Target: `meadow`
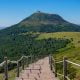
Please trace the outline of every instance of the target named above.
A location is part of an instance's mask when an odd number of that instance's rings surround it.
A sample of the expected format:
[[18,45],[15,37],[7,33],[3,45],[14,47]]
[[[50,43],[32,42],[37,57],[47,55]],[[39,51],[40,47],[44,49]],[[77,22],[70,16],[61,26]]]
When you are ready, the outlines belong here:
[[[63,38],[71,40],[71,43],[69,44],[64,48],[59,49],[57,52],[53,52],[56,54],[53,54],[53,56],[56,60],[57,61],[61,60],[59,61],[63,60],[63,57],[67,57],[67,59],[71,61],[79,64],[80,62],[80,32],[57,32],[55,33],[44,33],[40,34],[40,36],[36,39],[42,39],[55,38]],[[80,78],[79,74],[80,76],[80,67],[75,66],[73,65],[69,65],[68,69],[69,67],[69,73],[73,73],[69,76],[72,78],[75,78],[70,80],[79,80]],[[62,72],[61,66],[59,66],[59,72]]]
[[[53,52],[53,57],[57,60],[55,61],[63,60],[63,56],[64,58],[66,56],[68,59],[69,60],[79,64],[80,62],[80,32],[57,32],[53,33],[33,33],[34,35],[39,34],[35,39],[36,40],[44,40],[45,39],[46,40],[52,38],[50,39],[55,39],[53,38],[58,39],[69,39],[71,41],[66,47],[58,49],[57,51]],[[79,75],[80,71],[79,70],[80,68],[72,65],[70,65],[70,70],[72,71],[69,72],[72,72],[72,75],[71,76],[77,77],[72,80],[78,80],[80,78]],[[8,73],[14,74],[13,70]],[[12,79],[9,80],[14,80],[14,76],[13,74]],[[73,70],[75,70],[73,74],[72,69]],[[2,75],[2,73],[0,76],[0,80]],[[27,35],[25,34],[24,34],[25,36]]]

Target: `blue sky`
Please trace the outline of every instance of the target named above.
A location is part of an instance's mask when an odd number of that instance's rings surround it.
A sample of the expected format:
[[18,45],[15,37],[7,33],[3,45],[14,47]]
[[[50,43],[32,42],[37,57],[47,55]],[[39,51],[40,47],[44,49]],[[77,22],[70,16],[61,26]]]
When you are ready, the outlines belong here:
[[0,0],[0,26],[10,26],[19,22],[22,20],[26,17],[27,17],[33,13],[39,10],[40,11],[49,13],[53,13],[53,14],[55,13],[60,15],[65,19],[71,22],[76,24],[80,24],[80,0]]

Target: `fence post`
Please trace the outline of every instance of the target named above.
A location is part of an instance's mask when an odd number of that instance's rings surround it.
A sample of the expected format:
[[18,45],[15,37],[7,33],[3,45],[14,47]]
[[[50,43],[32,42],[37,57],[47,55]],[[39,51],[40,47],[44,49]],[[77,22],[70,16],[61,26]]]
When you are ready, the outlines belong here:
[[33,55],[31,55],[31,63],[33,63]]
[[55,77],[57,77],[57,65],[55,59],[53,59],[54,61],[53,65],[54,63],[54,69]]
[[17,63],[17,77],[19,77],[19,60]]
[[7,57],[4,58],[5,63],[4,68],[5,80],[8,80],[8,64]]
[[24,64],[24,59],[23,57],[22,64],[22,68],[24,71],[24,66],[25,62]]
[[52,55],[50,53],[49,58],[50,69],[53,70],[52,64],[53,65],[52,59]]
[[66,75],[67,77],[67,60],[66,62],[67,58],[65,56],[63,59],[63,73],[64,77],[63,75],[63,80],[67,80]]
[[33,63],[36,61],[34,60],[35,58],[33,54]]
[[51,70],[53,70],[53,66],[52,57],[51,55]]
[[49,59],[50,69],[51,67],[51,55],[49,55]]
[[27,57],[27,68],[29,64],[29,57]]

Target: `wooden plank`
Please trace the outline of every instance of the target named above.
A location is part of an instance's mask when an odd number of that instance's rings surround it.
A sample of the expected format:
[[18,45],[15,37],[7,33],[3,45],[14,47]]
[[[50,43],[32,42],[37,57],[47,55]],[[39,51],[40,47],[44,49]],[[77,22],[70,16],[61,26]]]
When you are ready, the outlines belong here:
[[8,66],[7,57],[5,57],[4,60],[5,61],[4,68],[5,80],[8,80]]
[[17,63],[17,77],[19,77],[19,60]]
[[65,56],[63,59],[63,73],[64,77],[63,75],[63,80],[67,80],[66,75],[67,77],[67,60],[66,62],[67,58]]

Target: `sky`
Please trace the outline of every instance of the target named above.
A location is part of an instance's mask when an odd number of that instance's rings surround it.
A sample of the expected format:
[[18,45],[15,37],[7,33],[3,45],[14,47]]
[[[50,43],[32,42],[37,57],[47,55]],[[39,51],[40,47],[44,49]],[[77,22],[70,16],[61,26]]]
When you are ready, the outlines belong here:
[[34,13],[34,12],[38,11],[54,14],[58,14],[64,18],[64,19],[68,21],[76,24],[80,24],[80,0],[0,0],[0,26],[2,27],[6,27],[19,23],[20,21]]

